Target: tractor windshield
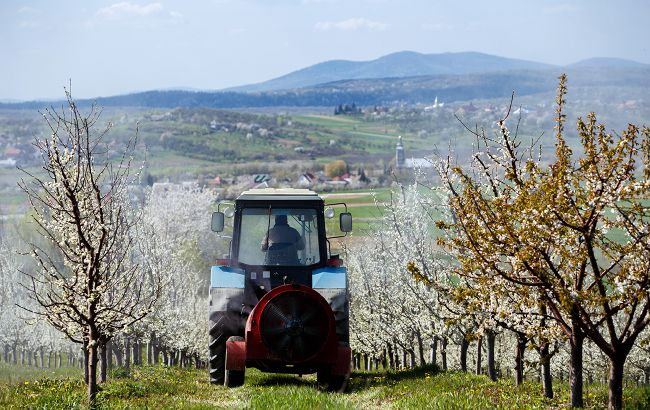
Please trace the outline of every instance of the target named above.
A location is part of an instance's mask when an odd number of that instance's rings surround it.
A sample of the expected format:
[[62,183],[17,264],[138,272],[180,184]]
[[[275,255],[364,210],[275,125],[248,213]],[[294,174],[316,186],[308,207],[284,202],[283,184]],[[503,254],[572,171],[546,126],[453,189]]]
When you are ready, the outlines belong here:
[[315,209],[261,208],[244,208],[242,212],[238,258],[240,263],[251,265],[270,265],[293,266],[313,265],[320,262],[320,250],[318,232],[318,220]]

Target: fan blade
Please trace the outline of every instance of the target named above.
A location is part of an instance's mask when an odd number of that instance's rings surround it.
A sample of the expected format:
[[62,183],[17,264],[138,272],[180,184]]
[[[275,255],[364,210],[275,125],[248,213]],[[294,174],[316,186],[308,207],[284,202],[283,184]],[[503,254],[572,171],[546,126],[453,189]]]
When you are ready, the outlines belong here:
[[301,305],[304,307],[305,305],[298,297],[289,297],[287,298],[286,299],[287,309],[290,314],[292,318],[296,318],[300,316],[300,313],[299,313]]
[[306,309],[304,313],[300,316],[300,320],[304,323],[307,324],[310,319],[314,318],[317,314],[317,313],[321,313],[318,310],[312,307],[313,308],[307,309]]
[[290,319],[286,316],[285,312],[272,301],[267,304],[267,305],[265,309],[269,312],[269,314],[276,318],[282,319],[281,320],[285,323],[287,323]]
[[271,328],[267,327],[262,331],[264,335],[274,336],[287,333],[287,331],[285,327],[279,327]]
[[303,327],[303,333],[307,335],[316,336],[325,336],[322,327],[310,326],[307,326]]

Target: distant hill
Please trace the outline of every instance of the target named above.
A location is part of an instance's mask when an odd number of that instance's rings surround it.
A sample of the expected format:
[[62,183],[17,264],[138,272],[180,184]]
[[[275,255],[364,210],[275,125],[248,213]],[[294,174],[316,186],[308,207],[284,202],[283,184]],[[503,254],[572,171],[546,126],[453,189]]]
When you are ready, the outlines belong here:
[[536,62],[507,58],[475,52],[446,53],[436,54],[424,54],[411,51],[404,51],[387,55],[371,61],[359,61],[335,60],[319,63],[261,83],[231,88],[226,91],[254,92],[301,88],[342,80],[385,78],[440,75],[453,75],[472,74],[525,69],[535,70],[552,68],[553,66]]
[[[332,107],[342,104],[356,103],[361,106],[403,103],[430,103],[437,97],[445,102],[466,101],[476,99],[507,98],[513,90],[520,96],[554,92],[559,74],[566,71],[569,75],[569,86],[580,88],[586,98],[594,97],[603,98],[614,90],[617,98],[642,99],[650,90],[650,65],[615,58],[593,58],[562,67],[471,52],[461,53],[423,54],[408,51],[392,54],[367,62],[356,62],[340,60],[321,63],[260,84],[222,91],[201,91],[177,89],[157,90],[77,101],[79,105],[95,103],[108,107],[139,107],[162,108],[191,107],[222,108],[273,107],[289,106],[298,107]],[[44,101],[29,102],[0,102],[0,108],[39,109],[54,103]]]
[[599,57],[587,59],[566,66],[569,68],[650,68],[650,65],[641,63],[635,61],[623,59],[615,58]]

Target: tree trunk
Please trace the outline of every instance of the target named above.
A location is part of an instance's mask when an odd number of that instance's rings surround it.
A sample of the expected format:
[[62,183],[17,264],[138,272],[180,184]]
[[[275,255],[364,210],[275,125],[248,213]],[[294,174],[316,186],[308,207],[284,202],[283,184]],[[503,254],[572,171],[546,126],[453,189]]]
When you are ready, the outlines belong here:
[[125,336],[124,345],[125,356],[124,361],[124,366],[127,371],[130,369],[131,359],[131,349],[130,338]]
[[526,336],[520,333],[517,333],[517,341],[515,361],[515,383],[518,387],[523,383],[524,367],[524,359],[527,342]]
[[186,365],[186,350],[182,350],[180,353],[180,357],[179,364],[178,362],[179,367],[185,367]]
[[487,355],[488,375],[491,380],[495,381],[497,380],[497,376],[495,364],[495,340],[496,336],[493,331],[488,331],[486,335],[487,337]]
[[610,359],[609,380],[608,379],[609,393],[608,410],[620,410],[623,406],[623,377],[624,365],[626,357],[624,356],[618,356]]
[[124,365],[123,356],[123,352],[121,348],[117,345],[113,345],[113,351],[115,355],[116,363],[117,367],[123,367]]
[[155,341],[155,334],[151,331],[147,345],[147,364],[152,366],[153,362],[153,348]]
[[442,369],[445,371],[448,369],[447,364],[447,354],[446,350],[448,342],[448,339],[444,336],[441,340],[441,353],[440,351],[442,365]]
[[40,368],[44,368],[44,349],[42,346],[39,350],[39,360]]
[[16,365],[18,360],[17,355],[17,349],[15,345],[12,348],[12,360],[14,365]]
[[88,367],[89,360],[89,356],[88,341],[84,340],[83,347],[83,358],[84,380],[87,386],[88,385],[90,376],[89,373],[89,365]]
[[107,369],[110,370],[113,368],[113,340],[108,340],[110,341],[106,342],[105,349],[106,361]]
[[430,362],[434,367],[437,366],[437,355],[438,339],[435,335],[432,339],[431,345],[431,349]]
[[137,365],[142,365],[143,363],[143,362],[142,342],[138,341],[135,345],[137,352],[136,357],[137,355]]
[[414,350],[412,349],[411,348],[408,352],[409,356],[409,367],[411,368],[415,368],[417,364],[416,363],[416,354]]
[[477,346],[476,367],[476,374],[478,375],[482,374],[482,347],[483,337],[479,337],[477,342]]
[[460,363],[461,371],[466,372],[467,372],[467,352],[469,347],[469,343],[463,334],[463,337],[461,341],[460,350]]
[[570,338],[570,377],[571,399],[571,407],[584,407],[583,396],[583,349],[584,335],[574,327],[573,333]]
[[551,356],[549,347],[549,343],[544,343],[541,348],[540,352],[542,367],[542,377],[544,394],[546,398],[552,399],[554,395],[553,394],[552,378],[551,369]]
[[389,343],[387,346],[388,355],[389,361],[389,368],[391,369],[395,369],[395,359],[392,348],[392,345]]
[[139,347],[139,343],[136,339],[131,344],[132,352],[131,359],[132,357],[132,362],[133,366],[141,364],[139,362],[139,354],[140,350]]
[[99,357],[100,383],[105,383],[107,380],[107,366],[108,368],[107,361],[107,348],[106,343],[102,343],[102,344],[99,348]]
[[87,368],[88,372],[88,383],[87,388],[89,408],[95,408],[96,402],[95,403],[97,392],[97,371],[98,353],[97,340],[93,334],[89,343]]
[[159,362],[160,351],[161,351],[158,343],[157,340],[153,343],[152,348],[152,364],[158,364]]
[[424,351],[424,345],[422,336],[420,331],[418,329],[416,332],[417,345],[418,349],[419,361],[419,365],[423,367],[426,363]]

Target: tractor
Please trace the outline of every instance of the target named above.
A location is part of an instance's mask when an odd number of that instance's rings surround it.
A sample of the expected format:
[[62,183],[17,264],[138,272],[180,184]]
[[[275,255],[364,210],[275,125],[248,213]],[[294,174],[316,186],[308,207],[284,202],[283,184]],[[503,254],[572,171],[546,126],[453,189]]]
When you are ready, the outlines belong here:
[[[347,235],[352,229],[352,217],[344,203],[330,204],[325,208],[324,200],[315,192],[305,189],[284,189],[264,188],[245,191],[231,205],[221,210],[224,203],[219,203],[217,211],[212,214],[211,229],[230,240],[229,253],[212,266],[209,300],[209,373],[211,383],[234,387],[243,385],[246,368],[256,368],[264,372],[298,374],[317,374],[318,385],[332,391],[344,391],[349,377],[352,351],[349,346],[349,301],[347,283],[347,271],[338,255],[331,255],[330,239]],[[338,216],[341,235],[326,237],[325,220],[335,216],[334,206],[344,206]],[[226,218],[232,218],[232,236],[223,235]]]

